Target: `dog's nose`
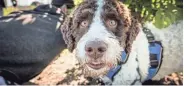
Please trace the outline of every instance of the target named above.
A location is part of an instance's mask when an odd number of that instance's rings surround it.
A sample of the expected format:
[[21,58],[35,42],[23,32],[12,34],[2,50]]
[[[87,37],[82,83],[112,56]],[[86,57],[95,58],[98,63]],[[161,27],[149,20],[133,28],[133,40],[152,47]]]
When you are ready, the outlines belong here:
[[103,56],[107,49],[107,44],[105,42],[101,41],[90,41],[89,43],[88,41],[85,47],[86,54],[90,57],[95,58],[95,59],[99,58]]

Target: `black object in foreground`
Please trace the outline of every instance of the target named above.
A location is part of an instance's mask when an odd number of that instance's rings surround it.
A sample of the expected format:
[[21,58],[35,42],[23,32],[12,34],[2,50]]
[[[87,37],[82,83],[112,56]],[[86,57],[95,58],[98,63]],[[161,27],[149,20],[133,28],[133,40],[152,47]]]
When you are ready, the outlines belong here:
[[[0,17],[0,68],[1,74],[0,76],[2,76],[6,79],[16,83],[21,84],[29,80],[39,74],[62,50],[66,48],[66,46],[63,40],[62,35],[60,31],[60,29],[56,29],[57,23],[57,22],[61,22],[59,20],[60,14],[54,13],[55,8],[49,8],[49,5],[39,6],[40,11],[36,10],[37,11],[25,11],[22,13],[13,13],[17,15],[14,16]],[[16,18],[24,14],[32,14],[34,18],[37,18],[34,22],[29,24],[23,25],[21,20],[16,20]]]

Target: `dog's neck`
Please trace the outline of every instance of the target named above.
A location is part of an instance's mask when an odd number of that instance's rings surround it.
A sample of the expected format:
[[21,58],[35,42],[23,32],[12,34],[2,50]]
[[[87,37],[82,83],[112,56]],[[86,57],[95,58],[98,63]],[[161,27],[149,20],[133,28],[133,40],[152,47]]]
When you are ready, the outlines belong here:
[[129,58],[126,63],[121,66],[121,70],[114,76],[114,79],[113,84],[141,84],[141,82],[142,82],[147,78],[149,66],[149,60],[150,62],[149,58],[148,41],[145,35],[142,30],[141,30],[137,36],[135,40],[132,45],[131,51],[128,58]]

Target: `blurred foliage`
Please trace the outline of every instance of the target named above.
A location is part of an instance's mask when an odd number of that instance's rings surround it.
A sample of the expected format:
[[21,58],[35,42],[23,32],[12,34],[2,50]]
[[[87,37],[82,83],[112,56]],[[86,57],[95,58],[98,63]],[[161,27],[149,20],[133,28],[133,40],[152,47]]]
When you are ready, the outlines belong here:
[[[178,21],[178,20],[182,20],[183,18],[183,1],[181,0],[121,0],[119,1],[123,1],[123,3],[127,5],[131,10],[132,14],[137,17],[138,17],[139,20],[143,23],[147,21],[149,21],[153,22],[154,25],[158,28],[163,28],[169,26],[169,25],[174,23]],[[83,1],[81,0],[73,0],[75,1],[74,4],[77,5]]]
[[130,8],[132,12],[137,13],[135,14],[142,18],[143,23],[147,21],[152,21],[154,25],[158,28],[164,28],[170,25],[171,24],[183,19],[183,1],[181,0],[123,0],[126,5]]
[[76,6],[80,4],[83,0],[74,0],[74,5]]

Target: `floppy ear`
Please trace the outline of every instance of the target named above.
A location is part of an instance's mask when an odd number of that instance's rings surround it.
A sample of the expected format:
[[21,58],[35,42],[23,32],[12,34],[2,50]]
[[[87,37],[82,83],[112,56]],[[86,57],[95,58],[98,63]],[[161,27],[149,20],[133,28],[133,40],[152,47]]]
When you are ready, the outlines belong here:
[[135,40],[141,28],[141,26],[137,19],[132,17],[131,21],[131,25],[127,33],[126,46],[125,51],[126,49],[127,53],[130,53],[133,41]]
[[67,45],[67,49],[68,48],[70,52],[72,52],[75,46],[75,40],[72,34],[72,27],[71,29],[72,25],[72,17],[67,17],[64,22],[62,26],[61,25],[61,30],[63,37],[64,40]]
[[123,29],[121,39],[121,46],[124,47],[126,52],[129,53],[130,53],[133,41],[134,41],[140,29],[140,25],[138,21],[134,18],[132,17],[129,9],[123,4],[121,4],[123,3],[118,1],[116,2],[117,8],[117,9],[122,18],[123,22]]

